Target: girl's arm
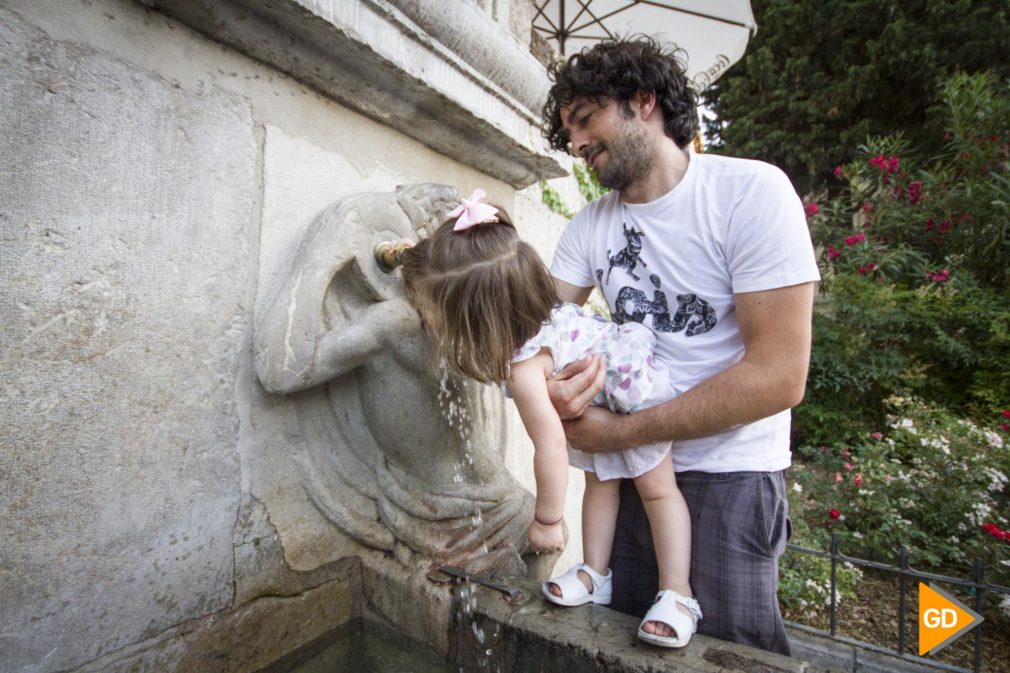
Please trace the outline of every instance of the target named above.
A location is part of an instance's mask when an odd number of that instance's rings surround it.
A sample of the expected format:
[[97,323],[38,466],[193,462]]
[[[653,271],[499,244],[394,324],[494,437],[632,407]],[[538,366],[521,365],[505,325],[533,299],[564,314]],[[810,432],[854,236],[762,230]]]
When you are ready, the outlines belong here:
[[552,369],[552,359],[549,353],[545,350],[528,360],[513,364],[511,377],[507,386],[535,448],[534,471],[537,488],[535,517],[540,525],[558,523],[563,519],[568,473],[568,460],[565,435],[561,421],[549,398],[546,380]]

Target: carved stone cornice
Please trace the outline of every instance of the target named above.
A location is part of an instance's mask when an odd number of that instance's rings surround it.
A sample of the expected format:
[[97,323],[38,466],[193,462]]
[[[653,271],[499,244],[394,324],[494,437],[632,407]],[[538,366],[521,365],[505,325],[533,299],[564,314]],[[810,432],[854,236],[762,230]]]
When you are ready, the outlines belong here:
[[549,85],[544,66],[531,55],[528,49],[477,7],[461,0],[426,2],[422,0],[141,0],[144,4],[309,85],[343,105],[391,127],[449,157],[522,189],[542,178],[561,176],[566,172],[540,135],[539,116]]

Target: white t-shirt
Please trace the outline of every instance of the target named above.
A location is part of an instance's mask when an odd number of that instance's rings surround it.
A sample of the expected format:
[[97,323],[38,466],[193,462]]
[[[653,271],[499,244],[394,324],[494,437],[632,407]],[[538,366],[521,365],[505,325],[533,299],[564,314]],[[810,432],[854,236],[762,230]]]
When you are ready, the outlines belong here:
[[[773,289],[820,280],[803,206],[785,173],[764,162],[693,153],[682,181],[672,190],[652,203],[623,205],[617,192],[610,192],[582,209],[564,229],[550,269],[554,277],[580,287],[598,286],[608,302],[615,322],[641,322],[657,332],[656,356],[666,361],[678,395],[742,359],[744,351],[736,317],[734,294]],[[777,471],[790,466],[789,410],[714,436],[674,442],[673,457],[676,471],[696,470],[708,472]]]

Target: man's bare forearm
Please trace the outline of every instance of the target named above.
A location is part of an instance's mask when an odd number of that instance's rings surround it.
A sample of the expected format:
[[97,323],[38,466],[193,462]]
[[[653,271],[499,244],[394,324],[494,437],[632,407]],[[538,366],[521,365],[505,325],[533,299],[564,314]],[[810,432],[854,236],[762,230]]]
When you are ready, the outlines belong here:
[[575,448],[590,452],[624,449],[651,443],[691,439],[715,435],[775,414],[795,406],[803,397],[803,381],[770,380],[761,368],[746,362],[740,362],[683,394],[661,405],[630,414],[602,414],[589,416],[581,429],[577,427],[582,421],[566,424],[570,440]]
[[565,424],[566,436],[573,447],[589,452],[629,448],[655,442],[687,440],[719,434],[737,426],[753,422],[793,407],[802,400],[808,369],[811,338],[811,322],[814,285],[805,284],[777,290],[738,295],[737,310],[745,354],[740,361],[664,404],[631,414],[619,415],[591,408],[579,419]]

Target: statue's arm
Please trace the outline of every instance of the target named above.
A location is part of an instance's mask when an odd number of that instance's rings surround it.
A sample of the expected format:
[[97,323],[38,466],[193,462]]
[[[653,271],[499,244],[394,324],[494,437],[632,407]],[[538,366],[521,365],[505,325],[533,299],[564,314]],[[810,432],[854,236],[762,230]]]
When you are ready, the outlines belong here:
[[314,385],[342,375],[361,365],[377,353],[388,348],[390,336],[395,335],[403,336],[410,329],[417,329],[417,318],[404,299],[392,299],[368,305],[351,321],[337,329],[326,332],[319,338],[314,367],[308,385]]
[[355,279],[362,271],[356,267],[355,252],[359,246],[353,238],[353,227],[348,226],[359,218],[357,201],[347,200],[317,218],[301,242],[288,273],[281,281],[275,294],[255,321],[254,352],[255,369],[263,387],[272,393],[289,393],[315,386],[356,366],[379,348],[378,338],[368,328],[375,318],[373,307],[383,303],[369,304],[334,329],[326,308],[327,294],[334,282],[340,285],[339,291],[354,291]]
[[[273,344],[259,344],[263,349],[257,354],[256,368],[261,384],[271,393],[286,394],[315,386],[342,375],[361,365],[387,346],[390,331],[410,329],[409,320],[412,316],[405,308],[405,302],[395,299],[376,302],[365,307],[348,322],[328,331],[296,332],[293,327],[296,321],[292,320],[285,326],[279,325],[270,336]],[[298,307],[292,307],[292,316]]]

